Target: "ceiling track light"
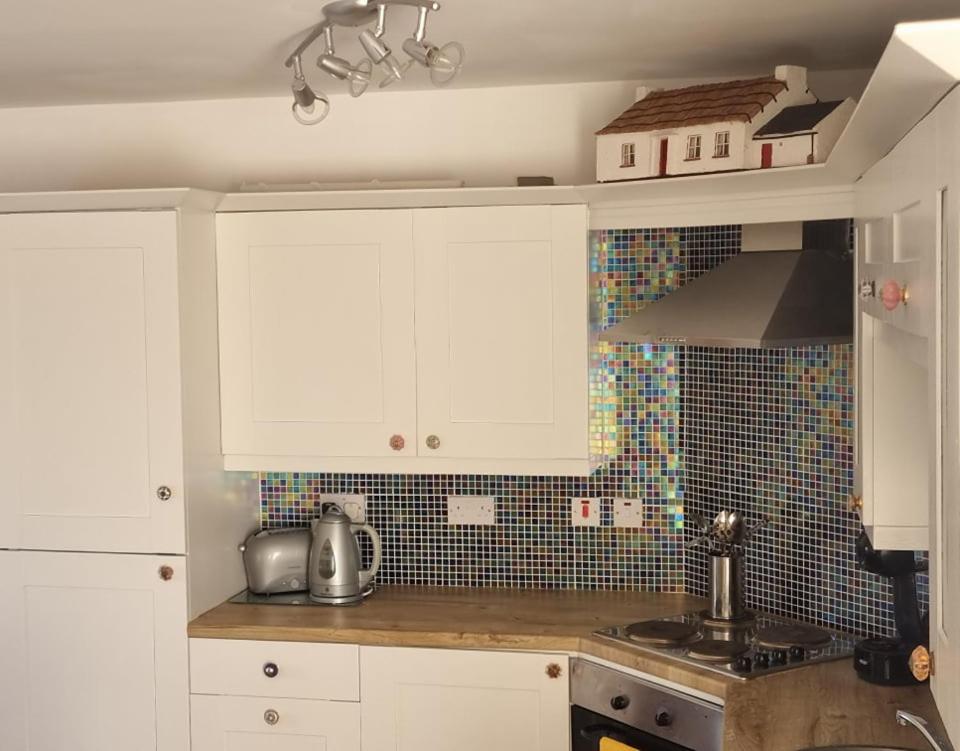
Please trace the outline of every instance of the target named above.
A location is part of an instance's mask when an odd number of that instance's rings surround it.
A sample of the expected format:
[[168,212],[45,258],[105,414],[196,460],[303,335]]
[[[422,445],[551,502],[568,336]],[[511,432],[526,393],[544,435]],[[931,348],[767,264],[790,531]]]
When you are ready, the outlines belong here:
[[[285,61],[285,66],[293,68],[294,78],[292,89],[294,95],[293,114],[299,123],[310,124],[320,122],[329,112],[330,104],[326,96],[310,88],[302,71],[302,55],[313,43],[322,37],[324,48],[317,60],[317,66],[330,76],[347,82],[350,94],[356,98],[365,92],[373,77],[374,67],[384,74],[379,83],[380,89],[402,79],[415,63],[428,69],[431,82],[437,87],[449,84],[461,70],[465,56],[463,46],[457,42],[451,42],[439,47],[425,40],[428,14],[441,8],[438,2],[418,0],[336,0],[323,7],[324,20],[312,29]],[[386,32],[387,11],[390,6],[409,6],[417,9],[417,21],[412,35],[403,41],[402,48],[408,58],[400,62],[383,38]],[[339,27],[364,27],[359,34],[359,42],[366,56],[356,66],[335,54],[334,29]]]

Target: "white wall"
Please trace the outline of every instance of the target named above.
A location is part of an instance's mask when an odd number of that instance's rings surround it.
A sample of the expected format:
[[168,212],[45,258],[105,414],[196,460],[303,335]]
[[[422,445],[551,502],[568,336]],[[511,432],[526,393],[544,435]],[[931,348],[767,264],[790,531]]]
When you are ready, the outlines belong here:
[[[517,175],[553,175],[559,184],[591,183],[595,177],[595,132],[632,103],[636,81],[495,88],[370,93],[359,99],[335,95],[329,119],[314,127],[299,126],[290,115],[288,97],[164,103],[0,109],[0,192],[43,190],[187,186],[223,190],[236,190],[243,181],[273,183],[442,178],[462,179],[473,186],[512,185]],[[868,76],[863,70],[811,74],[811,84],[823,98],[860,94]],[[657,86],[686,85],[690,80],[649,82]]]

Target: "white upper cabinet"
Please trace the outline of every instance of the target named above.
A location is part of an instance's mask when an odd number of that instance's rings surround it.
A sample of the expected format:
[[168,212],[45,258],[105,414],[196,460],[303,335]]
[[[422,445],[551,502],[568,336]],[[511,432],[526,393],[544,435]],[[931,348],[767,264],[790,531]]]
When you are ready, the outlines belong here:
[[585,206],[530,206],[413,210],[229,213],[218,216],[223,447],[229,469],[419,472],[455,471],[582,474],[588,471],[588,268]]
[[189,747],[186,580],[185,561],[183,557],[19,551],[0,551],[0,641],[3,645],[3,669],[0,673],[0,747],[5,751],[183,751]]
[[409,455],[416,454],[416,365],[414,343],[412,212],[402,211],[279,212],[218,215],[218,242],[223,450],[226,455],[253,455],[339,457]]
[[860,506],[862,519],[876,549],[926,549],[929,545],[928,509],[934,488],[930,468],[937,462],[935,433],[929,428],[936,420],[940,262],[939,225],[945,184],[938,173],[937,124],[943,113],[939,108],[918,124],[893,151],[871,169],[856,186],[857,211],[857,431],[854,505]]
[[588,434],[586,393],[588,325],[586,211],[580,206],[426,209],[415,213],[419,453],[447,457],[581,459],[585,456]]
[[5,479],[0,494],[0,547],[174,553],[184,552],[184,529],[177,282],[177,218],[175,212],[2,215],[0,219],[0,387],[0,473]]

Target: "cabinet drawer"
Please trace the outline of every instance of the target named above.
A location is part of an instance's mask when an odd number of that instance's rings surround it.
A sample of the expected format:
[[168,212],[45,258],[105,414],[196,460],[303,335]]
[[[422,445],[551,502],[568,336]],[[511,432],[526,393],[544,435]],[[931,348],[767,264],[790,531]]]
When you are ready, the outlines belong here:
[[324,699],[355,702],[359,700],[359,647],[354,645],[209,639],[190,639],[191,693],[264,697],[287,697],[305,699]]
[[191,738],[193,751],[360,751],[360,704],[327,701],[246,697],[194,695],[191,699]]

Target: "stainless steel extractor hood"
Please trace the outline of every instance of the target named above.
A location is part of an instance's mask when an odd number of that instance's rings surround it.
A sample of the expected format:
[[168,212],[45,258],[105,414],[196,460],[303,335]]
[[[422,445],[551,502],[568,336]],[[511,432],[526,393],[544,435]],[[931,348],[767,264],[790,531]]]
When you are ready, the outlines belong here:
[[[849,251],[835,248],[827,249],[808,248],[800,250],[746,252],[739,254],[603,332],[599,338],[612,342],[663,343],[708,346],[769,348],[852,342],[853,328],[853,263]],[[804,243],[809,241],[805,226]]]

